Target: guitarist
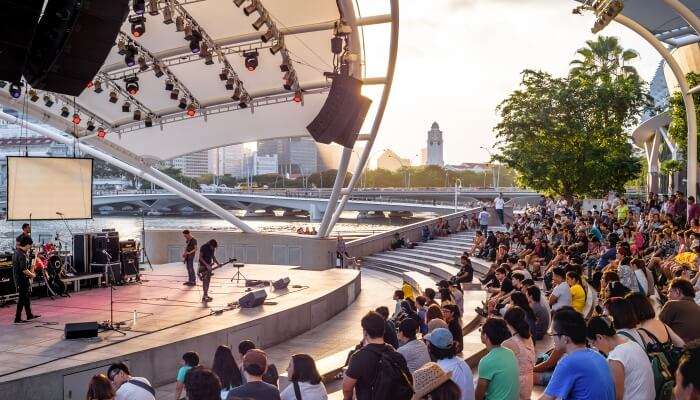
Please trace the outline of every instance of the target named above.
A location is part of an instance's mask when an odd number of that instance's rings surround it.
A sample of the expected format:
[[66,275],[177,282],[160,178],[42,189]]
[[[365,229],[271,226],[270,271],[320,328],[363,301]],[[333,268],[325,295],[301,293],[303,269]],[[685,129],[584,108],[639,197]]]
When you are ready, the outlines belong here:
[[202,301],[205,302],[213,300],[208,294],[209,285],[214,265],[219,265],[219,262],[216,258],[215,251],[218,246],[216,239],[212,239],[202,245],[199,251],[199,266],[198,271],[200,275],[200,279],[202,280],[203,292],[203,296]]
[[[28,253],[33,242],[30,236],[20,236],[18,240],[17,246],[13,256],[13,273],[19,296],[17,304],[17,308],[14,323],[23,323],[33,319],[39,318],[41,316],[32,314],[30,301],[31,281],[36,275],[30,268],[31,265],[28,257]],[[21,320],[22,309],[26,311],[27,320]]]
[[186,241],[186,245],[183,254],[183,261],[186,265],[187,270],[188,274],[188,281],[182,284],[188,286],[196,286],[196,280],[194,268],[194,262],[195,254],[197,250],[197,241],[191,234],[189,230],[183,230],[182,233]]

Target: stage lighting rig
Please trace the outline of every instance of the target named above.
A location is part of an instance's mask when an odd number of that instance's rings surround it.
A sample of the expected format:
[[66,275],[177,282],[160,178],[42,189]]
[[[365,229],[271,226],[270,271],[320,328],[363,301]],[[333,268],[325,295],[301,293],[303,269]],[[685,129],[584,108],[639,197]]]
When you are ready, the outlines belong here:
[[134,76],[130,77],[124,79],[126,90],[131,96],[136,95],[139,91],[138,77]]
[[224,68],[221,72],[220,71],[219,77],[221,81],[226,81],[228,78],[228,70]]
[[39,97],[36,91],[37,90],[31,89],[28,93],[30,100],[30,101],[35,102],[39,100]]
[[267,32],[260,37],[262,42],[265,43],[269,42],[269,41],[275,37],[275,34],[272,28],[269,28]]
[[153,125],[153,119],[151,115],[149,115],[151,114],[147,115],[144,121],[145,125],[145,127],[152,127]]
[[181,16],[177,16],[175,20],[176,30],[176,32],[183,32],[185,29],[185,25],[184,18]]
[[130,108],[131,106],[129,102],[127,101],[123,103],[122,108],[122,112],[126,113],[130,112]]
[[298,81],[297,78],[296,72],[293,70],[286,73],[285,72],[284,79],[283,89],[290,91],[295,89],[294,88],[297,84]]
[[303,100],[303,94],[301,89],[297,89],[293,98],[293,101],[297,103],[301,103]]
[[153,65],[153,70],[156,77],[159,78],[163,76],[164,74],[164,73],[161,66],[159,64],[155,63]]
[[81,121],[81,118],[79,114],[78,113],[74,113],[72,117],[72,123],[75,125],[79,125]]
[[44,94],[43,99],[45,106],[50,108],[54,105],[54,101],[52,99],[49,95],[45,95]]
[[69,110],[66,106],[63,106],[61,109],[61,113],[60,115],[65,118],[66,118],[70,115]]
[[234,90],[234,88],[236,85],[236,81],[234,78],[230,78],[226,80],[225,88],[228,90]]
[[5,81],[1,81],[0,79],[0,88],[4,88],[7,84],[7,82]]
[[175,88],[177,89],[173,89],[170,94],[170,99],[174,100],[178,100],[179,96],[179,89]]
[[259,63],[258,61],[258,57],[259,53],[256,51],[253,51],[249,52],[245,52],[244,51],[243,56],[245,59],[245,66],[248,71],[253,71],[257,68]]
[[174,22],[173,19],[173,15],[172,8],[168,5],[167,5],[162,9],[163,15],[163,23],[166,24],[171,24]]
[[251,100],[250,96],[246,94],[242,94],[239,103],[239,107],[242,108],[247,108],[248,106],[248,104]]
[[22,93],[21,89],[22,85],[21,83],[11,83],[9,88],[9,92],[12,98],[16,99],[20,97]]
[[283,37],[279,37],[276,44],[269,48],[270,54],[275,55],[283,49],[285,48],[284,39]]
[[232,100],[236,101],[240,101],[241,99],[241,91],[239,87],[237,86],[236,86],[233,94],[231,97]]
[[134,37],[140,37],[144,35],[146,30],[145,23],[146,20],[144,16],[133,16],[128,19],[131,24],[131,32]]
[[190,40],[189,46],[192,53],[195,54],[199,53],[201,50],[201,45],[200,43],[202,39],[202,35],[201,34],[198,30],[194,29],[191,34],[189,39],[186,40]]
[[115,104],[118,100],[118,96],[117,92],[113,91],[112,90],[109,94],[109,102]]
[[133,10],[136,15],[143,15],[145,12],[145,0],[133,0],[132,7]]
[[118,54],[123,56],[127,54],[127,48],[126,43],[123,39],[119,39],[117,43],[118,53]]
[[138,50],[132,45],[127,45],[125,49],[125,64],[129,67],[133,67],[136,63],[135,57],[138,53]]
[[149,14],[154,16],[159,14],[159,10],[158,5],[159,0],[149,0],[148,3],[148,12]]
[[197,108],[194,103],[190,103],[187,107],[186,113],[187,117],[191,118],[195,116],[196,114]]
[[598,0],[593,5],[597,19],[592,29],[591,30],[594,34],[599,32],[607,26],[624,8],[624,4],[619,0]]
[[190,24],[186,24],[184,28],[184,38],[185,40],[190,41],[193,39],[193,29],[191,25]]

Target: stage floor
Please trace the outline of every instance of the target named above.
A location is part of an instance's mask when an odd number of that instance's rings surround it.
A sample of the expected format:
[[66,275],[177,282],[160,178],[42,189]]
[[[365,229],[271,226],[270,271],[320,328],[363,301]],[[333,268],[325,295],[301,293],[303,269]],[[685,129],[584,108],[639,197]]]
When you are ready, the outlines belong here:
[[[217,270],[212,278],[210,293],[214,300],[206,304],[201,302],[202,293],[200,281],[196,287],[183,286],[187,273],[182,263],[175,263],[155,266],[142,274],[142,283],[116,287],[113,293],[114,305],[114,320],[124,322],[125,337],[115,332],[100,333],[98,338],[69,340],[63,338],[65,324],[71,322],[104,321],[110,318],[110,288],[85,289],[66,298],[32,300],[33,313],[42,315],[40,319],[24,324],[13,324],[15,304],[0,309],[0,383],[53,372],[58,370],[75,371],[76,367],[168,345],[187,338],[200,337],[231,327],[243,325],[268,316],[290,311],[295,307],[323,298],[348,285],[348,303],[355,299],[355,282],[359,282],[359,271],[334,269],[323,271],[306,271],[278,265],[247,265],[242,271],[248,279],[275,280],[289,275],[291,281],[288,289],[276,292],[267,287],[268,295],[264,306],[251,309],[229,309],[228,304],[237,300],[246,293],[246,287],[230,281],[235,271],[230,265]],[[292,318],[285,319],[292,331],[301,329]],[[265,341],[271,341],[270,332],[264,331]]]

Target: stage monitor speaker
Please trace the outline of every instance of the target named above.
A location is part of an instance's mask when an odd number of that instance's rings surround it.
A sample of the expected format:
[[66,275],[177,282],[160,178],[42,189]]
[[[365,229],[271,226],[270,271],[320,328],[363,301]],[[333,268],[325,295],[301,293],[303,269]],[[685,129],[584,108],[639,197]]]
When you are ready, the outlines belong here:
[[[119,236],[118,232],[101,232],[91,234],[92,254],[92,263],[97,264],[117,263],[120,261],[119,257],[120,253],[119,240]],[[109,257],[105,254],[105,250],[109,256]]]
[[98,72],[115,43],[118,33],[129,11],[129,0],[119,0],[99,1],[95,0],[49,0],[36,30],[24,75],[32,87],[77,97]]
[[273,282],[272,284],[275,290],[283,290],[287,288],[290,282],[290,278],[289,277],[285,277],[280,279]]
[[334,142],[349,148],[353,147],[372,101],[361,95],[362,81],[342,74],[335,77],[326,101],[316,117],[307,127],[308,131],[317,142],[328,144]]
[[79,275],[91,273],[90,266],[92,261],[91,240],[90,234],[79,233],[73,235],[73,266]]
[[266,290],[262,289],[258,289],[260,290],[255,290],[248,293],[239,299],[238,303],[241,308],[252,308],[257,307],[263,304],[267,296]]
[[88,338],[97,337],[98,333],[98,322],[82,322],[80,323],[66,323],[64,330],[65,339],[69,339]]
[[1,3],[3,17],[0,26],[0,52],[2,59],[0,66],[0,80],[12,82],[20,82],[26,63],[34,34],[43,6],[44,0],[6,0]]

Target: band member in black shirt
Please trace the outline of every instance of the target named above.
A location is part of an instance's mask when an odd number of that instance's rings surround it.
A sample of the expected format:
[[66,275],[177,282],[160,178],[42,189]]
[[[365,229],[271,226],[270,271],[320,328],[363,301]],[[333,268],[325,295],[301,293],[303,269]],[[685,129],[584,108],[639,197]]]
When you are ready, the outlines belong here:
[[188,281],[182,284],[190,286],[196,286],[196,279],[194,267],[194,262],[195,254],[197,250],[197,243],[196,239],[192,236],[189,230],[183,230],[183,234],[186,241],[186,245],[183,254],[183,261],[186,265],[187,270],[188,274]]
[[[33,242],[29,236],[19,237],[19,242],[13,256],[13,273],[19,296],[18,298],[16,314],[14,323],[22,323],[39,317],[39,315],[32,314],[30,302],[31,280],[37,275],[30,269],[31,265],[28,257],[28,253]],[[22,309],[26,311],[27,320],[21,320]]]
[[29,223],[23,223],[22,228],[21,226],[22,232],[18,237],[17,235],[16,242],[16,246],[18,246],[22,237],[27,237],[31,239],[31,227]]
[[200,279],[202,280],[203,292],[203,296],[202,301],[204,302],[213,300],[208,294],[209,285],[213,266],[219,264],[219,262],[216,258],[215,251],[218,246],[217,240],[211,239],[208,242],[201,246],[199,253],[199,269]]

